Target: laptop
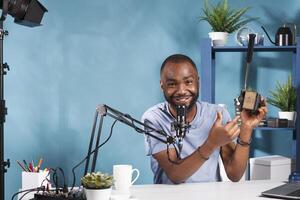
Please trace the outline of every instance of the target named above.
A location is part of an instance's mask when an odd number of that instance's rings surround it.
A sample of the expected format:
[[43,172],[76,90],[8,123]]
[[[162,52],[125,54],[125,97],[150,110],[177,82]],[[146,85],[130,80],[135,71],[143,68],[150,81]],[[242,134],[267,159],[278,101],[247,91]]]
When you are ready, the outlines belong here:
[[278,198],[289,199],[300,199],[300,182],[296,183],[287,183],[269,190],[262,192],[262,195],[268,197]]

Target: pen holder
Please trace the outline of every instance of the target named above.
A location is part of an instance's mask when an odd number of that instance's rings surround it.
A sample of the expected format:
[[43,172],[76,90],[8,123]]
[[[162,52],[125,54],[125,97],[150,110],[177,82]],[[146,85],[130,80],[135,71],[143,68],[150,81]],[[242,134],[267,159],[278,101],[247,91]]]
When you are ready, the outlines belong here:
[[23,171],[22,174],[22,190],[23,190],[40,187],[41,186],[47,186],[49,180],[50,180],[50,176],[48,171],[32,172],[27,172]]

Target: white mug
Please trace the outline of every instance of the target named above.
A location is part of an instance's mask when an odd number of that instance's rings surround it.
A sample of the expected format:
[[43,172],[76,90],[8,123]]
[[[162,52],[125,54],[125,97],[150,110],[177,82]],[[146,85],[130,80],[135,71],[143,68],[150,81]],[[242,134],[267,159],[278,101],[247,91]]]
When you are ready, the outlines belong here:
[[[125,192],[129,192],[130,189],[133,183],[138,179],[139,175],[139,170],[137,169],[132,169],[132,165],[114,165],[113,168],[113,173],[115,190]],[[132,176],[134,172],[136,172],[136,176],[132,181]]]

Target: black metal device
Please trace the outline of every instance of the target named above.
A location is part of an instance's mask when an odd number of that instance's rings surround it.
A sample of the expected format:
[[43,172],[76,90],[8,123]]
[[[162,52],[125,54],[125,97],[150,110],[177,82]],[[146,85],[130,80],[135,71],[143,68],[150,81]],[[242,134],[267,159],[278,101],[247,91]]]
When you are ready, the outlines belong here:
[[14,22],[18,24],[30,27],[40,26],[41,25],[41,21],[45,12],[47,12],[47,10],[39,1],[35,0],[0,0],[0,3],[2,11],[2,22],[5,19],[7,14],[11,15],[14,19]]
[[1,145],[0,152],[0,200],[4,200],[4,194],[5,185],[4,187],[5,181],[4,176],[7,171],[7,169],[5,169],[10,167],[10,162],[8,158],[5,162],[4,157],[4,127],[5,117],[7,113],[7,109],[5,105],[4,94],[4,76],[6,73],[6,69],[9,69],[9,66],[5,63],[3,63],[3,42],[4,36],[8,34],[7,31],[3,31],[3,21],[0,20],[0,147]]
[[245,73],[244,82],[244,86],[243,91],[242,89],[239,97],[235,99],[235,105],[239,111],[245,110],[249,112],[251,114],[258,114],[258,108],[262,106],[262,102],[260,94],[253,90],[249,90],[248,87],[248,77],[250,64],[252,60],[253,54],[254,42],[256,35],[254,34],[249,34],[249,39],[247,52]]
[[176,107],[176,115],[177,113],[176,119],[171,125],[171,130],[176,132],[176,138],[178,146],[178,151],[180,157],[182,151],[183,145],[183,140],[186,134],[189,131],[190,125],[187,121],[186,117],[187,113],[187,107],[184,105],[180,105]]
[[[147,135],[160,141],[168,145],[174,145],[175,149],[178,156],[178,149],[177,145],[176,138],[166,133],[162,130],[157,130],[150,126],[135,119],[128,114],[123,113],[119,111],[104,104],[96,106],[96,110],[92,129],[90,139],[87,156],[86,157],[86,162],[84,172],[84,176],[89,172],[94,172],[95,170],[97,160],[98,156],[98,151],[101,146],[100,144],[100,140],[104,118],[104,117],[108,116],[131,127],[136,131],[143,134]],[[90,157],[93,153],[93,157],[92,164],[90,170],[89,169],[90,161]],[[152,132],[158,133],[162,137],[158,137],[157,135],[152,134]],[[98,127],[97,135],[94,134],[97,128]],[[96,136],[95,146],[94,144],[94,140]],[[98,116],[101,118],[98,120]]]
[[2,9],[2,13],[0,19],[0,200],[5,200],[5,174],[10,165],[10,159],[4,160],[4,127],[5,117],[7,113],[7,109],[5,105],[4,92],[4,77],[9,69],[8,63],[3,63],[3,41],[6,35],[8,35],[8,31],[4,30],[4,26],[3,25],[7,15],[8,14],[14,17],[14,22],[15,22],[21,25],[32,27],[39,26],[44,14],[47,10],[43,5],[36,0],[0,0],[0,8]]

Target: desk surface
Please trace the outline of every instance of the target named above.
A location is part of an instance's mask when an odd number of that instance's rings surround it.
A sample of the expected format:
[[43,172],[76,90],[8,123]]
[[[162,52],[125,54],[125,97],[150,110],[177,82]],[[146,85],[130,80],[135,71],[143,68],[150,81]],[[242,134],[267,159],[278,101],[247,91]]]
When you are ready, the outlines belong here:
[[261,192],[283,184],[285,182],[275,181],[268,181],[264,180],[262,181],[254,181],[232,182],[221,182],[199,183],[190,184],[170,185],[134,185],[132,188],[132,196],[137,198],[139,200],[255,200],[255,199],[259,200],[270,199],[265,197],[260,197]]

